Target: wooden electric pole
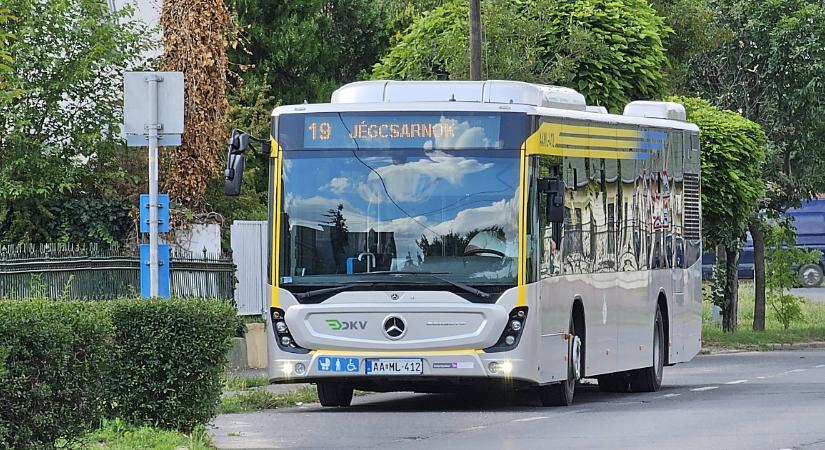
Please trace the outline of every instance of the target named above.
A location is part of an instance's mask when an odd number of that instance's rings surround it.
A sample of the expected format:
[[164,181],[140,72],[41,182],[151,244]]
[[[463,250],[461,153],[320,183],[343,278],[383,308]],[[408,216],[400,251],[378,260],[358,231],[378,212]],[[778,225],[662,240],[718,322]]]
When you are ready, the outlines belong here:
[[481,29],[480,6],[480,0],[470,0],[470,80],[481,80]]

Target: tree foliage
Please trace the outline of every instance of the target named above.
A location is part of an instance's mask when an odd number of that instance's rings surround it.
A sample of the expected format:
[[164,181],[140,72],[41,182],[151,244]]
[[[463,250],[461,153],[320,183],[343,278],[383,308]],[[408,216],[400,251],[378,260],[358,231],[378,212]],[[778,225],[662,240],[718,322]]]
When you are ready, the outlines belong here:
[[14,13],[14,19],[5,23],[5,32],[15,36],[13,40],[2,39],[14,63],[5,75],[8,86],[16,92],[9,102],[0,103],[0,222],[19,231],[12,238],[19,241],[42,241],[52,238],[37,222],[48,218],[49,204],[69,198],[91,197],[98,198],[115,197],[113,184],[129,177],[118,161],[126,150],[118,136],[122,119],[122,71],[141,62],[138,55],[151,44],[143,38],[143,26],[131,20],[129,8],[112,13],[106,3],[98,0],[4,0],[3,6]]
[[228,62],[226,51],[227,41],[226,37],[230,28],[230,16],[227,8],[222,0],[205,0],[194,2],[183,0],[166,0],[163,5],[161,21],[164,31],[164,55],[163,70],[183,71],[185,83],[184,107],[185,111],[184,131],[181,145],[166,153],[169,161],[165,184],[171,200],[181,204],[196,212],[205,212],[205,191],[209,180],[214,179],[221,172],[220,157],[225,139],[225,128],[228,106],[226,94]]
[[720,24],[709,4],[710,0],[652,0],[651,4],[672,30],[664,39],[668,61],[666,70],[668,89],[671,93],[681,95],[689,95],[691,91],[688,86],[693,82],[692,77],[696,76],[696,69],[692,64],[693,59],[705,53],[716,49],[730,38],[731,34],[729,30]]
[[237,16],[241,40],[240,44],[230,48],[230,59],[243,74],[245,83],[264,84],[269,86],[273,97],[283,103],[293,103],[327,101],[332,91],[342,84],[356,80],[363,71],[371,66],[385,49],[388,39],[386,5],[394,3],[384,0],[306,0],[298,2],[274,2],[263,0],[231,0],[229,4]]
[[694,71],[689,88],[718,105],[738,112],[763,126],[769,139],[775,144],[775,150],[769,153],[767,173],[775,189],[769,191],[772,206],[780,210],[799,204],[799,201],[825,189],[825,172],[821,156],[825,134],[825,105],[820,98],[825,85],[825,3],[802,0],[716,0],[710,4],[716,21],[724,27],[728,36],[718,47],[700,53],[690,59]]
[[[558,0],[514,0],[482,3],[484,76],[489,79],[514,79],[531,82],[568,85],[583,93],[589,103],[605,106],[617,113],[631,100],[656,98],[662,95],[664,83],[661,71],[666,61],[661,37],[670,30],[645,0],[616,1],[612,0],[580,0],[571,2]],[[468,7],[466,2],[456,0],[445,4],[416,19],[385,57],[374,67],[373,78],[407,79],[466,79],[468,75]]]
[[7,73],[11,71],[11,65],[13,60],[7,49],[15,35],[5,31],[7,24],[12,18],[8,9],[0,6],[0,105],[12,99],[12,92],[8,85],[5,77]]
[[687,120],[699,126],[701,151],[703,240],[706,248],[720,247],[717,257],[718,270],[714,272],[714,302],[722,308],[723,318],[723,329],[728,332],[735,332],[738,315],[738,262],[739,250],[750,219],[757,209],[764,194],[764,182],[760,173],[765,157],[766,137],[760,126],[734,112],[716,108],[706,101],[696,98],[677,97],[672,99],[685,105],[687,112]]
[[721,244],[738,248],[747,228],[748,221],[757,208],[764,194],[764,182],[762,176],[762,165],[765,159],[766,136],[760,126],[737,113],[717,108],[705,100],[696,98],[674,97],[674,101],[684,104],[687,111],[687,120],[696,124],[700,129],[702,184],[702,210],[703,236],[706,247],[711,248]]

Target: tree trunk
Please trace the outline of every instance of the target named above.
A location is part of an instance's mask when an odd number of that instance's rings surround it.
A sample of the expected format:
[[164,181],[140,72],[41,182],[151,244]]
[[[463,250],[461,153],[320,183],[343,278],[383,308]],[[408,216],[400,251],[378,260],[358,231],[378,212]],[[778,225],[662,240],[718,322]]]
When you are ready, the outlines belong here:
[[764,232],[760,219],[753,217],[749,224],[749,228],[753,241],[754,269],[754,284],[755,294],[754,315],[752,327],[754,331],[765,331],[766,303],[765,266],[765,243]]
[[482,75],[481,72],[482,54],[481,49],[481,33],[480,0],[470,0],[470,80],[481,80]]
[[727,306],[723,310],[723,332],[736,332],[738,314],[738,269],[739,251],[725,246],[726,260],[726,280],[725,292],[727,299]]

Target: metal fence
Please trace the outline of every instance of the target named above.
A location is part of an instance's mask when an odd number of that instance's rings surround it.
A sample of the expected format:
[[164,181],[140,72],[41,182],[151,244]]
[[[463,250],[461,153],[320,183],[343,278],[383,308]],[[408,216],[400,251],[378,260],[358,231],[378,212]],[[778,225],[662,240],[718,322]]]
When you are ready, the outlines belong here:
[[[140,264],[138,252],[130,248],[93,245],[49,244],[0,245],[0,298],[44,297],[54,299],[87,299],[100,300],[138,296],[140,292]],[[202,258],[194,258],[190,255],[173,255],[170,264],[170,295],[180,297],[233,298],[235,282],[235,267],[231,258],[214,255],[206,255]]]

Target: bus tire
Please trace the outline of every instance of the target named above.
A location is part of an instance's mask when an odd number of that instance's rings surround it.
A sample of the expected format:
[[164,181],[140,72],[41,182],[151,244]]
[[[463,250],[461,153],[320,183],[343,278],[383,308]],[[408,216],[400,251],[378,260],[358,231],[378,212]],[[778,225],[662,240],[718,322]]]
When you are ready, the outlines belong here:
[[568,341],[567,372],[567,379],[561,382],[539,387],[540,399],[543,406],[568,406],[572,404],[576,384],[582,373],[581,341],[577,332],[577,327],[583,326],[576,324],[571,316],[569,332],[572,336]]
[[316,382],[317,389],[317,393],[320,404],[325,407],[344,406],[342,407],[350,406],[352,399],[354,390],[352,386],[341,383],[333,382]]
[[628,392],[629,388],[628,374],[625,372],[618,372],[603,375],[597,377],[599,390],[603,392],[624,393]]
[[654,392],[659,390],[661,386],[665,355],[665,350],[664,327],[662,315],[659,306],[657,305],[654,325],[653,348],[653,360],[651,366],[631,371],[629,379],[630,385],[631,392]]
[[818,264],[804,264],[799,270],[799,276],[802,287],[817,287],[821,285],[823,281],[823,270]]

